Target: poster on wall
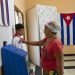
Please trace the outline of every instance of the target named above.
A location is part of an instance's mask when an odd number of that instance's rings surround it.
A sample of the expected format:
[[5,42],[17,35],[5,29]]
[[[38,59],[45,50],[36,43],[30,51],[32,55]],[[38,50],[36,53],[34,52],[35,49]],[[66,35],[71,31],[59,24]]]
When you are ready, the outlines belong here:
[[54,6],[41,5],[37,5],[37,10],[38,16],[38,20],[40,31],[40,39],[44,38],[44,25],[49,22],[51,21],[55,21],[57,17],[57,8]]

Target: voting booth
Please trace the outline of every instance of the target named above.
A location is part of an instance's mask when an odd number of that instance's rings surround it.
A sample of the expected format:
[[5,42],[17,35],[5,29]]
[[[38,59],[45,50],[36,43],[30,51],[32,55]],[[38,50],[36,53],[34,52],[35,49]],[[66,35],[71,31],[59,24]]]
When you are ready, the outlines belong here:
[[28,75],[29,71],[29,66],[28,62],[29,64],[28,57],[28,53],[25,51],[21,49],[15,47],[11,45],[7,45],[7,46],[2,47],[1,52],[2,58],[2,62],[4,70],[4,75]]

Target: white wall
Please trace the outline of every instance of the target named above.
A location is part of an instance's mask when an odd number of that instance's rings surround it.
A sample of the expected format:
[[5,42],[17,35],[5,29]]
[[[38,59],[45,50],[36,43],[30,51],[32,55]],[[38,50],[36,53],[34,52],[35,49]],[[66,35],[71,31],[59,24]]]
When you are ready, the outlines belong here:
[[10,13],[9,11],[10,16],[9,14],[10,24],[10,26],[4,27],[5,26],[0,26],[0,68],[2,64],[1,57],[1,48],[3,45],[3,41],[7,41],[7,44],[11,44],[12,40],[12,27],[14,27],[15,23],[14,19],[15,21],[14,16],[14,0],[8,0],[9,7]]
[[[27,11],[27,21],[28,35],[28,41],[38,41],[39,39],[39,33],[38,24],[38,20],[37,16],[38,18],[37,14],[36,7],[33,7],[33,8]],[[35,46],[29,46],[29,57],[32,62],[38,65],[40,65],[40,54],[39,47]]]

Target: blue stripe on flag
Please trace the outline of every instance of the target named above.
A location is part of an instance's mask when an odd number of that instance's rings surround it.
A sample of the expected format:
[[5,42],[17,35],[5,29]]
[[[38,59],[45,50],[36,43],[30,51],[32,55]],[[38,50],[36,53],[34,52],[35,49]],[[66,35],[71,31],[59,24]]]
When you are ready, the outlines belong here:
[[61,40],[64,45],[64,32],[63,21],[63,16],[62,15],[60,16],[61,22]]
[[2,20],[4,26],[5,24],[4,13],[4,11],[3,0],[1,0],[1,10]]
[[6,9],[7,19],[8,26],[9,24],[9,9],[8,4],[8,0],[5,0],[6,5]]
[[74,14],[73,21],[73,43],[75,46],[75,16]]
[[70,28],[69,27],[71,26],[67,25],[67,45],[70,45]]

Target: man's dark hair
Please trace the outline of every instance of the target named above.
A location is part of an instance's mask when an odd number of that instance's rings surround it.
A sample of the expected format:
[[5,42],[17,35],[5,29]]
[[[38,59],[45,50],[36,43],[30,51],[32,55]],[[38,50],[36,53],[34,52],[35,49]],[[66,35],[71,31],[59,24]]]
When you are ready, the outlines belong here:
[[19,23],[15,25],[15,29],[17,30],[22,29],[25,27],[21,24]]

